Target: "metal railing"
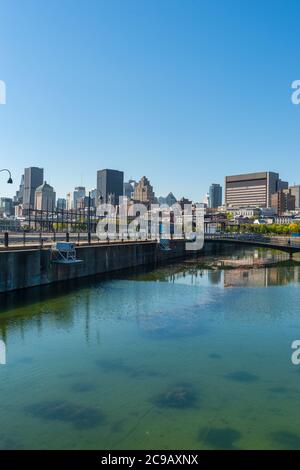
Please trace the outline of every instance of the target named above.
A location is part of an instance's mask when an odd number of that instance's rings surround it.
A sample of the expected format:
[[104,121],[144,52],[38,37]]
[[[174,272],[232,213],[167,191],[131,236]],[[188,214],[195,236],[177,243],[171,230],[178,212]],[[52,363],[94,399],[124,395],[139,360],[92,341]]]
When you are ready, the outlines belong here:
[[246,234],[223,233],[211,234],[207,233],[209,234],[205,234],[205,240],[230,240],[244,242],[252,242],[264,244],[276,245],[280,246],[300,248],[300,239],[296,239],[291,236],[270,236],[266,235]]
[[30,232],[25,231],[21,232],[0,232],[0,249],[17,248],[38,248],[49,247],[58,242],[65,241],[73,243],[78,246],[97,244],[121,243],[152,242],[156,242],[163,238],[168,238],[171,240],[185,239],[185,235],[173,237],[172,235],[168,237],[162,234],[157,235],[137,232],[136,234],[111,234],[103,239],[99,239],[96,233],[78,232]]

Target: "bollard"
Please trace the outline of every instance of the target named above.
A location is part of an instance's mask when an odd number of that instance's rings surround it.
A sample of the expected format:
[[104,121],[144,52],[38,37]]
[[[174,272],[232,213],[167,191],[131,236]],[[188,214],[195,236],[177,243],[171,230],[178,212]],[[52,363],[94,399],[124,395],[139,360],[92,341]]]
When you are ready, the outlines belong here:
[[23,246],[27,245],[26,244],[26,233],[24,230],[23,235]]
[[69,236],[69,232],[66,232],[66,242],[69,242],[70,237]]
[[9,236],[8,232],[5,232],[4,235],[4,246],[7,247],[9,246]]

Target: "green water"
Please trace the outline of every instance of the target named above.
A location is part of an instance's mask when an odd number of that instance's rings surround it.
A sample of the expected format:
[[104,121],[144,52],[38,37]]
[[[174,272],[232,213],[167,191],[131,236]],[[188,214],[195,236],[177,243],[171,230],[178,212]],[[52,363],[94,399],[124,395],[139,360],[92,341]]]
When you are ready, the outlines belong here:
[[[112,280],[89,280],[76,284],[34,289],[0,298],[0,332],[7,345],[7,365],[0,365],[0,449],[263,449],[300,448],[300,410],[298,404],[300,368],[291,364],[291,342],[300,337],[300,268],[284,266],[265,269],[213,271],[201,269],[202,262],[185,262],[151,271],[120,275]],[[254,250],[246,256],[258,256]]]

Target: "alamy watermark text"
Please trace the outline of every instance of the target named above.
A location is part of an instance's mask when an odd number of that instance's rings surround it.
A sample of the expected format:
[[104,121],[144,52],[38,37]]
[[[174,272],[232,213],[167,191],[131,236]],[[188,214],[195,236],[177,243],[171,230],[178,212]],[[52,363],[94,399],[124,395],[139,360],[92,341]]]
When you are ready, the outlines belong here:
[[0,340],[0,365],[5,365],[6,363],[6,345],[4,341],[2,340]]

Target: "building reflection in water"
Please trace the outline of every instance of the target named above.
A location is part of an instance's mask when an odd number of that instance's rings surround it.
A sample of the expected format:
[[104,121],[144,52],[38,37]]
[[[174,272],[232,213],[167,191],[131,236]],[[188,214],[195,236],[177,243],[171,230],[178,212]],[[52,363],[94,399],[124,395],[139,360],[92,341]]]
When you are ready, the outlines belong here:
[[[53,327],[70,331],[83,322],[80,332],[88,343],[96,337],[97,344],[101,339],[101,320],[108,320],[114,322],[126,321],[130,318],[135,319],[140,330],[148,335],[162,338],[193,335],[203,330],[203,307],[214,300],[214,290],[209,286],[217,286],[226,288],[243,287],[262,287],[283,285],[300,282],[300,263],[293,265],[284,264],[275,266],[246,267],[238,267],[231,269],[208,269],[206,262],[212,260],[204,257],[193,262],[184,262],[156,269],[140,270],[129,275],[115,275],[120,282],[115,283],[112,278],[108,282],[95,278],[31,289],[0,296],[0,339],[7,341],[9,334],[16,330],[23,341],[26,333],[36,328],[39,334],[45,334]],[[276,262],[286,261],[286,255],[268,251],[254,250],[241,253],[235,252],[230,259],[255,259],[259,258],[272,259]],[[190,286],[188,301],[183,301],[180,285]],[[147,301],[151,297],[151,302]]]
[[268,267],[252,269],[232,269],[224,271],[224,288],[235,287],[266,287],[271,286],[286,285],[290,283],[296,283],[300,282],[300,266],[295,266],[291,267]]

